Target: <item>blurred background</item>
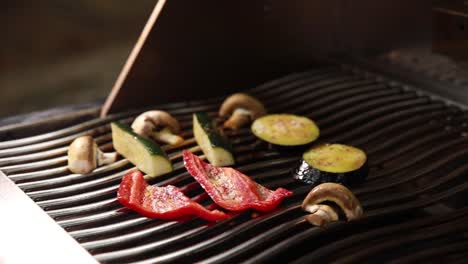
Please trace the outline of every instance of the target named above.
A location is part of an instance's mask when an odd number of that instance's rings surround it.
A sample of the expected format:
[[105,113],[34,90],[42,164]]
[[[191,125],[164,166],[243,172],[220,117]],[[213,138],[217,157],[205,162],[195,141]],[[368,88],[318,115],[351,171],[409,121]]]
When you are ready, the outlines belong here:
[[2,34],[0,44],[0,118],[55,107],[104,99],[110,90],[117,76],[141,31],[157,0],[140,0],[136,1],[124,0],[115,1],[77,0],[72,1],[54,0],[3,0],[0,9],[0,24]]

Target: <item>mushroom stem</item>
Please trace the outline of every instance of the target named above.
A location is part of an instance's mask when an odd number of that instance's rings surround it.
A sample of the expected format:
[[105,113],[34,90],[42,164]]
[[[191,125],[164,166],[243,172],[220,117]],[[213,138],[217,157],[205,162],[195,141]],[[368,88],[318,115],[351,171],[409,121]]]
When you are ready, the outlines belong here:
[[306,216],[305,215],[305,219],[311,224],[315,226],[317,226],[321,227],[327,224],[328,222],[328,220],[321,216],[317,214],[310,214]]
[[97,166],[102,166],[100,165],[109,164],[115,162],[117,159],[118,155],[116,152],[106,153],[103,152],[99,149],[97,149],[97,156],[96,154],[97,160]]
[[233,113],[228,120],[224,122],[223,127],[226,128],[233,129],[237,129],[249,123],[252,115],[250,111],[242,108],[238,108],[233,111]]
[[323,204],[316,205],[314,204],[315,205],[310,205],[305,209],[309,212],[311,212],[312,213],[307,216],[306,215],[306,220],[313,225],[318,226],[323,226],[331,222],[337,221],[338,219],[338,215],[334,209],[330,206]]
[[182,144],[184,141],[185,140],[181,137],[172,133],[170,129],[166,127],[159,131],[154,131],[152,132],[152,136],[155,140],[159,141],[175,146]]

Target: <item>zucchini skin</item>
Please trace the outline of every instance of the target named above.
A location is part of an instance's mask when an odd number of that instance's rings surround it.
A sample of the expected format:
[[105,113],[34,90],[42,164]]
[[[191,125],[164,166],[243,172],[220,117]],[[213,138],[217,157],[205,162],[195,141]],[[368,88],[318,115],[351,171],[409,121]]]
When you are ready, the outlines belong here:
[[340,183],[344,185],[351,185],[362,182],[367,178],[369,171],[368,161],[365,162],[361,167],[356,170],[351,171],[347,172],[337,173],[323,171],[316,168],[310,165],[303,159],[301,159],[298,164],[292,172],[293,178],[304,183],[313,185],[317,185],[323,183],[329,182]]
[[196,112],[198,113],[194,113],[194,115],[205,133],[207,134],[209,140],[212,147],[219,147],[224,149],[231,153],[233,153],[233,148],[229,141],[219,133],[219,131],[215,128],[213,124],[213,120],[204,112]]
[[152,155],[157,155],[162,156],[168,159],[170,159],[169,158],[166,153],[162,150],[158,144],[150,140],[135,133],[131,128],[131,127],[124,124],[116,121],[111,123],[115,125],[119,128],[123,130],[131,135],[139,141],[148,151]]

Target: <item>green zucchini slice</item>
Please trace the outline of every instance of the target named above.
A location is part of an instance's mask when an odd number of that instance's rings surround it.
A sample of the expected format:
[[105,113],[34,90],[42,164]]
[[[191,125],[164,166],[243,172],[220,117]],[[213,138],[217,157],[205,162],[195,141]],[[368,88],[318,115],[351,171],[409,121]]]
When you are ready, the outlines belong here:
[[318,127],[313,121],[306,117],[289,114],[270,114],[257,119],[253,123],[251,127],[252,132],[259,138],[271,144],[282,146],[298,146],[308,144],[317,139],[320,133]]
[[302,159],[294,170],[293,174],[294,178],[309,184],[317,184],[327,182],[335,182],[345,184],[352,184],[363,181],[368,176],[368,166],[367,157],[364,151],[355,147],[341,144],[323,144],[314,147],[304,153]]
[[130,127],[118,122],[114,122],[111,124],[113,144],[115,150],[131,162],[140,170],[147,174],[148,176],[153,177],[159,176],[171,172],[173,169],[172,164],[167,155],[159,146],[158,144],[133,132]]
[[201,112],[193,114],[193,131],[196,141],[202,150],[208,160],[212,165],[217,166],[224,166],[233,165],[235,162],[233,154],[233,150],[231,145],[227,139],[220,134],[213,124],[213,121],[206,113]]

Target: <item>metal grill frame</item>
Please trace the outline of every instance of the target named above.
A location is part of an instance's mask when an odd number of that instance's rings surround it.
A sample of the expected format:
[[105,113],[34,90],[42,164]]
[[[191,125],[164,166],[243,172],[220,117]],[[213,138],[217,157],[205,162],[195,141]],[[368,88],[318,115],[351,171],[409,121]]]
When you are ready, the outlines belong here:
[[[367,217],[351,223],[333,223],[324,229],[314,228],[307,224],[298,205],[311,187],[302,185],[289,177],[290,170],[301,153],[283,153],[259,143],[247,128],[231,136],[239,162],[235,167],[271,189],[280,186],[292,189],[295,195],[284,202],[276,212],[263,215],[248,211],[211,226],[198,218],[185,222],[150,220],[121,208],[114,196],[121,176],[132,166],[125,159],[102,167],[87,176],[68,174],[65,154],[69,142],[81,134],[93,134],[102,148],[108,150],[112,148],[108,122],[115,120],[129,121],[143,109],[92,120],[45,134],[0,143],[0,167],[18,186],[101,262],[117,262],[140,261],[144,263],[200,261],[209,263],[291,261],[306,263],[316,260],[350,262],[376,259],[406,261],[424,260],[434,257],[445,257],[456,262],[468,256],[462,249],[467,243],[466,237],[467,229],[463,224],[468,219],[468,211],[463,201],[468,189],[466,178],[467,166],[463,164],[468,155],[465,130],[468,124],[465,106],[431,93],[349,65],[328,66],[290,75],[247,91],[262,100],[271,112],[290,112],[309,116],[317,122],[322,132],[319,141],[340,142],[361,147],[369,154],[371,173],[366,183],[351,188],[362,201]],[[173,150],[165,147],[174,163],[175,171],[169,175],[150,180],[151,184],[180,186],[189,196],[207,206],[213,206],[198,184],[184,171],[180,158],[180,150],[196,143],[190,139],[187,145]],[[214,114],[223,98],[215,98],[206,101],[170,104],[156,108],[167,110],[181,121],[185,138],[191,138],[191,113],[202,110]],[[437,232],[427,232],[437,226]],[[408,255],[409,248],[415,252]]]

